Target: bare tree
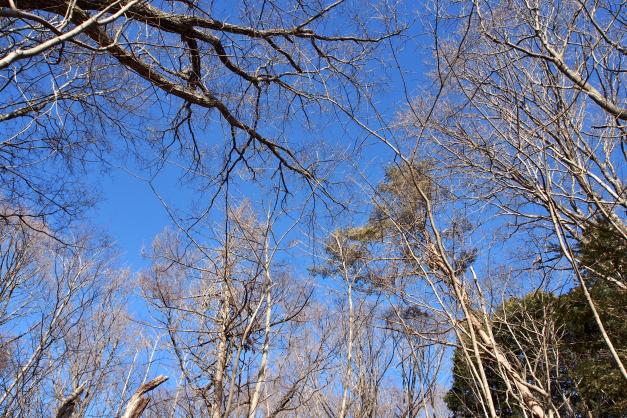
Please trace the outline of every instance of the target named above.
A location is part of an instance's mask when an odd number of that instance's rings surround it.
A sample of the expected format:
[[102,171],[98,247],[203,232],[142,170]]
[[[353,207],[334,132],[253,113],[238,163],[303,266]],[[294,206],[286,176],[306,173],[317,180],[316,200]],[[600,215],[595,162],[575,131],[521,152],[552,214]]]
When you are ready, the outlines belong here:
[[130,327],[125,318],[124,283],[128,273],[114,267],[111,250],[106,243],[82,237],[77,240],[81,247],[68,247],[51,238],[45,233],[36,232],[20,223],[3,223],[1,230],[0,251],[2,279],[0,326],[2,338],[1,349],[6,361],[1,380],[0,412],[4,416],[48,414],[56,410],[58,415],[113,414],[119,402],[120,390],[119,380],[125,373],[129,346],[127,336]]
[[[488,359],[496,363],[500,374],[508,384],[509,393],[521,409],[539,417],[549,416],[557,411],[549,398],[549,382],[541,376],[535,376],[530,362],[519,362],[511,356],[510,349],[495,339],[490,320],[490,300],[472,266],[477,256],[474,250],[465,246],[466,236],[473,230],[459,226],[464,224],[451,203],[451,196],[442,185],[429,164],[411,163],[406,160],[388,169],[385,181],[375,189],[374,208],[367,224],[361,227],[349,229],[346,234],[351,240],[353,248],[361,246],[373,251],[370,259],[378,258],[399,266],[394,269],[397,283],[404,283],[404,287],[395,285],[393,281],[387,280],[389,291],[413,303],[407,312],[415,312],[406,318],[425,319],[424,326],[409,326],[409,321],[397,314],[398,322],[408,331],[428,342],[447,345],[446,329],[450,329],[462,347],[486,416],[498,416],[486,372]],[[408,287],[411,282],[422,283],[416,287]],[[410,366],[406,360],[404,367]],[[419,296],[424,292],[426,297]]]
[[[572,273],[576,285],[582,288],[610,351],[623,376],[627,377],[621,356],[605,330],[597,307],[591,297],[574,250],[582,238],[583,231],[599,217],[610,223],[619,236],[625,237],[625,192],[619,168],[626,158],[620,149],[624,144],[624,89],[619,76],[624,54],[620,45],[621,22],[613,5],[600,2],[561,2],[549,4],[518,2],[508,5],[496,5],[489,2],[476,2],[456,10],[464,15],[464,19],[454,19],[445,8],[438,9],[437,21],[456,20],[460,32],[447,39],[437,33],[438,80],[441,94],[433,106],[412,105],[408,116],[420,136],[428,139],[441,156],[478,183],[476,199],[488,202],[512,220],[512,227],[545,236],[547,250],[542,248],[535,264],[547,266],[551,262],[551,247],[555,248]],[[607,281],[625,290],[622,278],[606,277]]]
[[295,338],[284,334],[301,315],[309,297],[308,292],[291,280],[289,274],[280,270],[273,260],[281,249],[283,238],[290,228],[281,235],[276,235],[272,226],[277,221],[271,211],[264,223],[258,220],[248,204],[228,211],[229,227],[218,247],[199,246],[195,243],[186,244],[181,235],[165,232],[153,244],[153,267],[143,275],[142,284],[147,300],[155,312],[156,328],[167,334],[171,353],[183,377],[183,389],[176,404],[172,408],[181,408],[191,414],[209,411],[211,416],[245,415],[254,417],[261,405],[273,403],[269,414],[277,414],[290,405],[310,373],[303,369],[304,375],[284,392],[280,391],[269,399],[264,393],[269,386],[275,389],[279,387],[274,381],[279,378],[271,370],[280,369],[283,361],[276,356],[289,357],[278,341]]

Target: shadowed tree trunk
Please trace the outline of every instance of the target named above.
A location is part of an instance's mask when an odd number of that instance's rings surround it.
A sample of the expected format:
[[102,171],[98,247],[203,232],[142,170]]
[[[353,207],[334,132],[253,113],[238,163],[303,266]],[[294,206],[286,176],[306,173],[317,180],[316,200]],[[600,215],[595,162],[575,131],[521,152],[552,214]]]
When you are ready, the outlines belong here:
[[64,399],[58,409],[57,408],[56,418],[70,418],[74,412],[76,405],[80,401],[80,397],[84,391],[85,386],[82,385],[74,390],[74,392]]

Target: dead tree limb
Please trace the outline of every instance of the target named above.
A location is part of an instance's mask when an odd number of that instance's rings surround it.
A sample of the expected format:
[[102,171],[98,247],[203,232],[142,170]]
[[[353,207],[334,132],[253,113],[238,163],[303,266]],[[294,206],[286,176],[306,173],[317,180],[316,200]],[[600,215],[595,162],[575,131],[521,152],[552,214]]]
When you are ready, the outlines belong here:
[[150,398],[144,397],[145,394],[153,390],[166,381],[168,377],[162,375],[140,386],[139,388],[131,398],[127,405],[125,412],[122,418],[139,418],[146,408],[150,401]]

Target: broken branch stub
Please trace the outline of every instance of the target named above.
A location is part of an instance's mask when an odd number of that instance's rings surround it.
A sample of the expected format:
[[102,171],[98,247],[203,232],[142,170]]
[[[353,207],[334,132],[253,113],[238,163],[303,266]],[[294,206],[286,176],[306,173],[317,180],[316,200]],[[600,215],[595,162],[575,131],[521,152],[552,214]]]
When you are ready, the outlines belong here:
[[125,412],[122,418],[139,418],[142,414],[150,402],[150,398],[144,397],[145,394],[153,390],[166,381],[168,377],[162,375],[140,386],[138,389],[128,402]]

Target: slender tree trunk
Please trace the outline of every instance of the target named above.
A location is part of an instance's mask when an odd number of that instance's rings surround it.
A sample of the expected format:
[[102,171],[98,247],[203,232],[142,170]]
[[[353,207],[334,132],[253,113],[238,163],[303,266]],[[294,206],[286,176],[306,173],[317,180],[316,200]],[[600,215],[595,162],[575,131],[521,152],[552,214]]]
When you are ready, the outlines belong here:
[[254,392],[252,396],[248,417],[250,418],[254,418],[259,401],[261,391],[265,383],[267,363],[271,328],[271,317],[272,305],[271,290],[272,282],[269,270],[270,267],[268,258],[267,242],[266,245],[265,253],[266,263],[265,269],[266,283],[266,310],[265,321],[264,340],[260,367]]
[[347,354],[347,361],[344,378],[343,387],[343,391],[339,418],[345,418],[347,414],[348,402],[348,393],[350,385],[352,370],[352,348],[354,332],[354,316],[352,296],[352,284],[347,279],[347,294],[349,314],[348,329]]
[[222,409],[224,394],[224,382],[227,359],[228,340],[227,336],[228,316],[228,305],[227,296],[225,295],[221,303],[221,313],[220,311],[221,320],[220,331],[218,336],[219,340],[216,355],[216,365],[213,380],[214,392],[211,416],[213,418],[221,418],[222,414]]

